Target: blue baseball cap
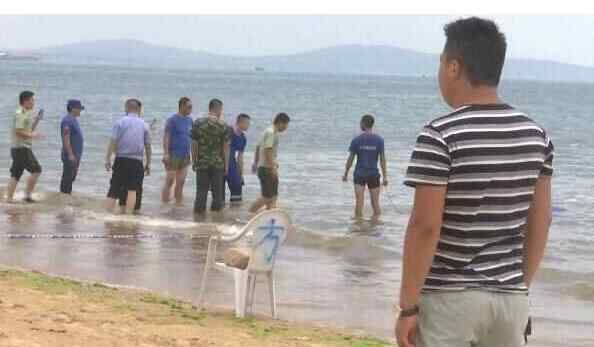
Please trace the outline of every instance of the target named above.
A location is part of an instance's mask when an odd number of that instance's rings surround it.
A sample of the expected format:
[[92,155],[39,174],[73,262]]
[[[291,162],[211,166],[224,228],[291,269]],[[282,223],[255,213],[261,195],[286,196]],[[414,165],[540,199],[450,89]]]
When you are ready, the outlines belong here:
[[67,109],[78,109],[83,110],[85,109],[80,100],[72,99],[67,101]]

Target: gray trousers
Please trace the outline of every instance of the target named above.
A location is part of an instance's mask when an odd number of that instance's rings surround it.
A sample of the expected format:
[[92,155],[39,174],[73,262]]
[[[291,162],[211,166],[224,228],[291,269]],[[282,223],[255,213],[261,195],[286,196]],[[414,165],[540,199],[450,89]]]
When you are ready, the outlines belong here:
[[194,212],[201,214],[205,212],[206,208],[208,193],[210,190],[212,193],[211,211],[218,211],[222,209],[224,205],[224,169],[219,169],[210,167],[205,169],[198,169],[196,172],[196,197],[194,205]]
[[508,294],[474,290],[460,292],[421,294],[420,311],[418,318],[419,333],[417,337],[417,347],[520,347],[524,345],[524,333],[528,321],[529,309],[529,300],[527,294]]

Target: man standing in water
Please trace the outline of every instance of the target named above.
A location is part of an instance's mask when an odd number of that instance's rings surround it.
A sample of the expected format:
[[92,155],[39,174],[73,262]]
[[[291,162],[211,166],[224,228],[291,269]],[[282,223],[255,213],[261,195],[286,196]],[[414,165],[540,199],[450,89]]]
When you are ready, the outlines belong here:
[[[387,167],[384,150],[384,141],[382,137],[373,133],[374,117],[370,115],[364,115],[361,120],[360,126],[363,133],[353,139],[349,148],[350,155],[347,161],[343,178],[344,183],[348,181],[348,175],[353,163],[355,157],[358,157],[354,174],[355,196],[356,200],[355,213],[355,218],[359,219],[363,217],[364,197],[366,185],[369,189],[372,207],[374,212],[373,216],[373,220],[378,221],[381,215],[380,200],[380,177],[384,186],[388,186],[387,173]],[[378,168],[378,158],[381,163],[382,174],[381,177]]]
[[32,143],[34,139],[36,140],[43,137],[35,131],[39,122],[43,117],[43,110],[40,110],[36,116],[32,115],[35,104],[34,93],[30,91],[23,91],[19,96],[19,102],[20,106],[17,110],[12,122],[11,141],[11,149],[12,165],[10,169],[11,177],[7,187],[6,198],[8,202],[13,202],[17,185],[24,171],[27,170],[30,174],[26,184],[26,188],[24,201],[30,203],[35,202],[32,198],[32,194],[42,170],[40,165],[32,151]]
[[63,171],[60,186],[60,192],[66,194],[71,194],[73,182],[75,181],[78,172],[83,151],[83,135],[78,120],[84,107],[79,100],[69,100],[67,104],[67,110],[68,114],[62,118],[61,124],[62,152],[61,154],[63,166]]
[[404,184],[415,188],[414,203],[404,242],[402,279],[396,333],[399,346],[434,347],[489,346],[516,347],[523,346],[529,311],[528,291],[544,254],[551,218],[551,181],[554,147],[546,132],[526,115],[503,102],[497,93],[506,52],[506,38],[493,21],[473,17],[455,21],[445,26],[446,41],[439,68],[439,85],[443,98],[454,111],[427,124],[419,134]]
[[[150,174],[151,151],[150,133],[146,124],[140,117],[141,103],[135,99],[128,99],[125,104],[126,114],[114,124],[105,162],[106,170],[112,172],[106,207],[111,211],[115,208],[117,198],[126,201],[125,212],[132,213],[139,204],[137,200],[137,194],[142,188],[144,177]],[[112,167],[111,156],[115,153],[115,160]],[[143,157],[146,153],[146,163],[143,168]]]
[[242,113],[237,116],[235,127],[230,130],[232,131],[230,145],[229,171],[226,179],[230,192],[230,202],[232,205],[241,203],[242,199],[242,188],[244,184],[243,174],[244,160],[243,160],[245,148],[247,144],[245,133],[249,128],[250,124],[250,116],[246,114]]
[[196,173],[196,197],[194,207],[195,214],[203,215],[206,210],[208,192],[212,190],[212,198],[211,211],[217,212],[222,210],[224,203],[224,178],[228,172],[229,162],[229,134],[228,127],[222,119],[223,103],[217,99],[212,99],[209,103],[209,113],[207,117],[203,119],[197,119],[194,123],[191,130],[192,146],[192,155],[193,169]]
[[188,168],[190,162],[191,142],[190,133],[192,126],[192,120],[191,116],[192,108],[192,102],[188,97],[183,97],[179,100],[177,113],[169,117],[166,123],[163,139],[163,161],[167,174],[164,186],[162,190],[162,202],[169,202],[171,195],[171,188],[175,183],[174,196],[177,205],[183,203],[183,190]]
[[279,167],[277,159],[277,155],[279,142],[279,136],[288,129],[290,118],[286,113],[280,113],[275,116],[272,127],[267,128],[263,133],[256,147],[254,162],[252,166],[252,171],[257,172],[261,187],[261,197],[253,203],[249,212],[256,213],[265,205],[268,210],[276,207],[278,196],[279,177],[278,172]]

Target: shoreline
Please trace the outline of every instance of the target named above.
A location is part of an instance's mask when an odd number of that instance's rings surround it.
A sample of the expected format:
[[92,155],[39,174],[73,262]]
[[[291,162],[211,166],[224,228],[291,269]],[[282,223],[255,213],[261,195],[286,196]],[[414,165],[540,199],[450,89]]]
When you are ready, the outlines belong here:
[[391,343],[371,337],[355,334],[346,330],[280,321],[258,316],[237,320],[230,311],[221,309],[199,310],[190,303],[152,291],[136,288],[84,281],[1,265],[0,274],[0,345],[19,347],[48,346],[83,346],[87,347],[108,346],[182,346],[303,347],[389,347]]

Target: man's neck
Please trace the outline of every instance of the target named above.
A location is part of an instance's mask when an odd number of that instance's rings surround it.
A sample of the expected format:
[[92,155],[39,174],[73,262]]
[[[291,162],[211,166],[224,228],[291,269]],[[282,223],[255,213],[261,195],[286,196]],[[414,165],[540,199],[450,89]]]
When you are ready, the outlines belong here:
[[497,88],[495,87],[483,86],[479,87],[470,88],[452,105],[455,109],[466,105],[480,105],[497,104],[501,104],[502,102],[498,95]]
[[128,112],[127,111],[126,116],[135,117],[139,117],[139,114],[134,112]]

